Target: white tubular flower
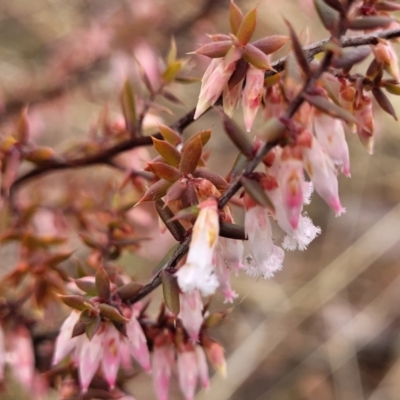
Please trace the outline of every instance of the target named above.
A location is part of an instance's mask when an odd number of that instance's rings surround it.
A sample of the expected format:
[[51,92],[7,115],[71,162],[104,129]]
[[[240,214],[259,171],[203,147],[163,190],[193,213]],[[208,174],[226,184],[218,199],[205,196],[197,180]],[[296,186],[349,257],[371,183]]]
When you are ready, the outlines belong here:
[[245,229],[248,236],[251,255],[252,256],[247,259],[248,267],[247,271],[249,275],[256,276],[262,276],[265,278],[269,278],[273,276],[275,272],[281,270],[284,257],[284,251],[279,247],[274,245],[272,239],[272,232],[267,211],[261,206],[256,205],[247,209],[245,215]]
[[217,203],[216,199],[210,198],[200,205],[201,209],[193,228],[192,238],[186,262],[177,273],[178,283],[182,291],[190,293],[197,289],[206,297],[214,293],[218,287],[218,281],[214,272],[213,259],[214,251],[218,240],[219,230],[219,219]]

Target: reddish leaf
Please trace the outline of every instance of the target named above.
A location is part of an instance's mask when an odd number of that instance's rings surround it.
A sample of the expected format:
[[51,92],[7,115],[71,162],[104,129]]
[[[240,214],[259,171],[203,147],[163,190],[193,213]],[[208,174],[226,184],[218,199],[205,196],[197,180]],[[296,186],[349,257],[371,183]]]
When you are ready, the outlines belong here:
[[334,117],[339,118],[347,122],[351,122],[356,123],[357,121],[355,117],[351,113],[325,98],[321,96],[316,96],[305,94],[304,97],[309,103],[318,109]]
[[186,145],[182,151],[182,156],[180,164],[180,170],[184,173],[193,173],[197,167],[198,164],[201,158],[202,152],[202,145],[200,137],[198,137],[191,141]]
[[147,164],[151,171],[158,177],[166,180],[170,182],[174,182],[181,178],[182,177],[182,173],[177,169],[173,167],[168,164],[161,162],[150,162]]
[[289,22],[285,21],[289,31],[295,56],[298,63],[301,68],[306,76],[310,76],[312,74],[311,73],[308,61],[303,51],[302,47],[298,38],[293,28]]
[[154,201],[159,199],[165,196],[169,187],[171,186],[171,182],[161,179],[150,186],[144,195],[137,204],[148,201]]
[[289,39],[287,36],[279,35],[271,35],[258,40],[254,42],[252,42],[252,45],[256,47],[260,50],[267,55],[268,55],[277,51],[287,43]]
[[100,266],[97,269],[95,277],[95,283],[98,296],[102,299],[108,301],[111,295],[110,284],[111,283],[108,275],[104,267]]
[[222,118],[224,129],[227,134],[232,141],[239,150],[243,154],[247,157],[253,156],[253,144],[247,135],[232,119],[227,116],[221,108],[216,108],[216,110]]
[[397,121],[397,117],[394,109],[391,103],[387,97],[382,90],[378,87],[375,87],[372,89],[372,93],[375,99],[381,108],[390,115]]
[[230,22],[231,30],[234,35],[236,35],[243,20],[243,14],[242,12],[236,4],[231,0],[229,14],[229,18]]
[[227,53],[232,47],[232,40],[230,39],[231,40],[212,42],[213,43],[208,43],[202,46],[193,53],[206,56],[212,58],[217,58],[224,57]]

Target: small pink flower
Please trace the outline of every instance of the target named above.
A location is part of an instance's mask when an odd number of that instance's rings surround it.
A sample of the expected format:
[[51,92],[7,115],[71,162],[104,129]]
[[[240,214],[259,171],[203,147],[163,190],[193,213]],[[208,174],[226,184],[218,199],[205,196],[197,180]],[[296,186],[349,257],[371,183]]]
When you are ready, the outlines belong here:
[[316,112],[314,120],[314,131],[317,138],[318,142],[334,163],[346,176],[350,177],[350,166],[349,151],[344,131],[343,122],[340,120],[323,113]]
[[178,317],[181,321],[190,338],[194,343],[198,341],[198,338],[201,326],[203,322],[203,313],[202,315],[203,305],[202,300],[200,294],[196,289],[192,293],[180,293],[180,311]]
[[209,387],[209,375],[207,362],[205,353],[202,347],[197,345],[196,344],[195,349],[197,358],[198,370],[200,382],[203,388],[208,389]]
[[11,332],[9,332],[6,339],[9,349],[7,353],[7,362],[11,367],[14,375],[19,381],[23,385],[28,388],[32,386],[35,370],[35,359],[32,340],[28,330],[25,326],[21,325]]
[[232,303],[235,298],[238,297],[237,293],[231,288],[230,277],[231,272],[227,264],[226,260],[220,247],[215,251],[215,257],[214,261],[215,265],[215,272],[219,282],[218,290],[222,293],[225,299],[224,302]]
[[242,99],[242,105],[243,109],[245,126],[247,131],[250,132],[256,116],[259,107],[260,107],[264,84],[264,70],[259,69],[251,65],[250,64],[246,74],[246,80],[243,92]]
[[78,366],[79,378],[83,394],[86,393],[93,378],[99,367],[103,357],[104,349],[105,329],[104,323],[90,341],[86,335],[81,335],[80,338],[81,342],[79,352]]
[[400,74],[398,65],[398,61],[396,53],[391,43],[385,40],[381,40],[377,45],[371,46],[373,52],[376,60],[384,65],[385,69],[396,81],[400,81]]
[[214,251],[217,244],[219,232],[219,219],[217,202],[213,197],[200,204],[200,211],[193,228],[192,238],[186,262],[177,272],[178,284],[183,292],[192,292],[197,289],[206,297],[214,293],[218,286],[218,281],[214,273],[213,258]]
[[170,343],[167,342],[159,345],[155,344],[152,355],[152,360],[153,380],[158,400],[168,400],[168,393],[170,382],[171,375],[173,366],[175,362],[174,357],[174,349]]

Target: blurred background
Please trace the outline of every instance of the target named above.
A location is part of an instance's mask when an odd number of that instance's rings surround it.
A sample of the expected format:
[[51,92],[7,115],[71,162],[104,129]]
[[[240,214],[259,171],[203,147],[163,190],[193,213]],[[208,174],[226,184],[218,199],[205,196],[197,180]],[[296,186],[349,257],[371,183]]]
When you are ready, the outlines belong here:
[[[232,400],[252,399],[295,400],[375,400],[400,398],[400,144],[399,125],[377,108],[377,136],[375,154],[369,157],[356,136],[348,138],[351,155],[351,179],[339,177],[341,199],[348,212],[338,219],[316,194],[307,212],[323,232],[304,252],[287,253],[283,270],[270,280],[254,279],[242,274],[233,280],[233,286],[239,295],[225,324],[215,330],[215,336],[226,349],[228,377],[213,376],[210,391],[199,393],[195,399]],[[119,114],[118,95],[125,78],[135,79],[137,72],[135,58],[140,60],[150,77],[159,56],[166,56],[172,36],[176,38],[180,58],[206,41],[205,33],[228,32],[228,0],[163,1],[159,0],[68,0],[15,0],[0,3],[0,133],[10,132],[23,106],[28,103],[32,138],[40,144],[53,146],[62,152],[72,144],[84,140],[106,104],[114,115]],[[255,38],[277,33],[286,34],[283,18],[287,18],[310,43],[327,36],[308,1],[283,0],[237,1],[237,5],[246,11],[258,4],[258,22]],[[228,172],[236,155],[234,148],[224,135],[215,112],[210,112],[184,132],[187,136],[201,129],[213,128],[209,167],[223,175]],[[74,171],[41,178],[38,185],[50,198],[58,191],[57,184],[60,177],[94,186],[111,171],[96,167],[82,172]],[[185,104],[172,107],[175,116],[164,114],[160,117],[168,124],[183,115],[196,104],[200,84],[174,85],[173,91]],[[120,262],[144,281],[150,277],[148,263],[156,264],[165,254],[155,252],[150,242],[140,258],[127,257]],[[150,377],[141,372],[128,388],[138,400],[155,399]],[[200,77],[208,62],[204,57],[188,56],[187,72]],[[0,249],[0,273],[4,274],[13,264],[15,257],[12,246]],[[212,308],[230,308],[217,295]],[[182,399],[175,381],[171,390],[171,399]],[[400,102],[391,95],[395,109],[400,111]],[[160,295],[153,294],[155,313]],[[243,222],[241,212],[237,209],[237,223]],[[243,124],[239,109],[237,122]],[[279,54],[289,51],[287,45]]]

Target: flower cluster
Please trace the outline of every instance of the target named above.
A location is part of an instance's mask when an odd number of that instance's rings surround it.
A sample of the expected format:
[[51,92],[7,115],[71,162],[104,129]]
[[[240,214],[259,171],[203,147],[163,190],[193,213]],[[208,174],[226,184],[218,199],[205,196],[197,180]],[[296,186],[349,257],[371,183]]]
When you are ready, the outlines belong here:
[[[339,197],[338,176],[350,177],[350,158],[347,137],[355,133],[369,154],[373,153],[375,136],[374,103],[397,120],[396,113],[385,92],[400,95],[400,74],[396,55],[389,39],[400,35],[400,25],[389,14],[400,9],[396,3],[377,0],[313,0],[313,4],[331,39],[306,48],[287,21],[288,36],[273,35],[251,42],[256,26],[256,8],[244,15],[232,0],[230,4],[230,34],[210,35],[211,41],[194,52],[212,59],[203,76],[197,107],[168,127],[160,113],[173,111],[155,101],[160,97],[171,103],[183,105],[168,84],[192,81],[181,73],[186,62],[178,57],[174,41],[163,64],[154,54],[149,58],[153,73],[147,74],[145,65],[137,64],[138,76],[145,95],[127,80],[119,93],[121,112],[114,120],[106,107],[90,131],[89,139],[58,155],[52,148],[37,145],[31,137],[28,111],[24,108],[12,134],[0,136],[0,193],[4,213],[6,230],[0,234],[0,244],[16,249],[17,261],[0,283],[0,381],[6,380],[5,366],[9,366],[13,376],[37,398],[50,387],[58,388],[62,400],[70,400],[83,392],[85,398],[130,398],[124,390],[125,382],[134,375],[133,361],[152,377],[158,400],[167,400],[172,377],[176,374],[183,397],[193,400],[197,387],[209,387],[208,363],[224,376],[227,372],[223,348],[211,335],[211,329],[226,318],[227,310],[214,311],[209,303],[215,293],[231,304],[238,295],[231,286],[231,274],[245,270],[250,276],[270,278],[282,268],[286,251],[303,250],[322,232],[311,220],[305,209],[314,190],[338,216],[346,212]],[[225,133],[240,152],[229,173],[223,176],[207,167],[211,130],[202,130],[183,140],[182,131],[214,105],[220,115]],[[100,190],[93,179],[59,179],[63,194],[53,200],[40,184],[18,196],[17,189],[30,179],[55,171],[97,165],[104,165],[122,174],[102,174]],[[131,256],[123,260],[121,255],[146,254],[162,260],[146,284],[137,282],[137,267]],[[65,305],[73,310],[62,325],[57,338],[35,330]],[[164,299],[157,317],[152,316],[142,299],[161,285]],[[243,109],[245,131],[231,118],[240,102]],[[235,224],[231,207],[235,205],[243,215],[244,227]],[[288,43],[292,46],[285,58],[274,61],[275,53]],[[174,239],[180,243],[163,259],[159,253]],[[20,167],[29,162],[35,167],[17,178]],[[253,128],[258,113],[265,121],[256,132]],[[153,145],[156,155],[152,160],[144,146]],[[348,31],[362,31],[362,37],[345,36]],[[284,233],[282,242],[273,237],[278,228]],[[37,349],[42,336],[50,349]],[[151,124],[159,132],[146,135]],[[358,64],[369,61],[366,71]]]

